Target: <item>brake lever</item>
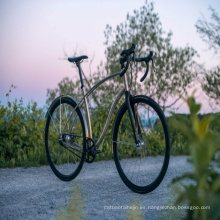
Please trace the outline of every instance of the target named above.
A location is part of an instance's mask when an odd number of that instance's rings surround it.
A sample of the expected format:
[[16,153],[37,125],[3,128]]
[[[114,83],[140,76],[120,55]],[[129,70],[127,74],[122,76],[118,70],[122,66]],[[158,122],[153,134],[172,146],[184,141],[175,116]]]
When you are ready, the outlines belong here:
[[143,82],[146,77],[147,77],[149,70],[149,63],[146,63],[146,71],[144,75],[140,80],[140,82]]

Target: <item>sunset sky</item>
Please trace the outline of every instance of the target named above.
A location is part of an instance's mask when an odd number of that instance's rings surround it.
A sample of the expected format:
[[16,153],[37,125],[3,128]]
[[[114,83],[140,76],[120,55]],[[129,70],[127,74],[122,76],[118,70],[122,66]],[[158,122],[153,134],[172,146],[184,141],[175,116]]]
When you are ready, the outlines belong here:
[[[7,100],[5,96],[12,84],[17,86],[16,90],[12,92],[10,100],[23,97],[25,104],[32,100],[37,101],[41,107],[44,105],[46,98],[46,92],[47,88],[55,88],[58,83],[63,77],[68,76],[74,79],[79,77],[77,73],[67,61],[64,60],[64,49],[70,57],[77,48],[79,55],[87,55],[91,58],[95,53],[95,58],[92,68],[95,70],[100,61],[105,61],[104,51],[105,49],[104,40],[104,31],[107,24],[111,25],[114,29],[120,23],[125,21],[127,12],[132,13],[134,9],[139,9],[145,2],[145,0],[108,0],[104,1],[100,0],[64,0],[60,1],[50,0],[39,0],[35,1],[27,0],[0,0],[0,97],[1,103],[5,104]],[[201,18],[201,13],[208,19],[210,15],[208,8],[211,5],[220,15],[220,0],[155,0],[154,2],[155,10],[159,15],[163,28],[167,33],[170,29],[173,33],[172,42],[174,46],[183,47],[188,45],[194,47],[200,55],[199,62],[205,64],[207,68],[212,68],[218,64],[220,59],[219,55],[214,57],[213,51],[207,50],[208,46],[202,41],[196,31],[195,24],[198,18]],[[82,65],[84,71],[88,70],[88,62]]]

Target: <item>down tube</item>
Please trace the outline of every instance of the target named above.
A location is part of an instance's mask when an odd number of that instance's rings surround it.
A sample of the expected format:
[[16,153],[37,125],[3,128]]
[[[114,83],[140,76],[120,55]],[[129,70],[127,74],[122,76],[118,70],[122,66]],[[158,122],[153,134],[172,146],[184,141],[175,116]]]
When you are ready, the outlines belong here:
[[110,121],[112,117],[113,112],[118,102],[122,96],[125,92],[125,88],[122,88],[118,94],[113,104],[112,105],[106,121],[104,129],[99,139],[96,144],[96,146],[98,149],[103,140],[105,136],[110,123]]

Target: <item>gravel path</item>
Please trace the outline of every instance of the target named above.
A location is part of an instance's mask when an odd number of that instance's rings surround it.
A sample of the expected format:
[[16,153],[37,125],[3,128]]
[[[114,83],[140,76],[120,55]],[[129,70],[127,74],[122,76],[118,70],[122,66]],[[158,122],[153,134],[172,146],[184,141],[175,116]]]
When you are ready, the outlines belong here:
[[133,192],[126,187],[120,178],[115,167],[114,161],[100,162],[95,162],[91,164],[84,164],[82,171],[72,182],[64,182],[60,180],[54,175],[49,166],[44,166],[37,168],[26,168],[0,169],[0,219],[56,219],[57,214],[60,209],[66,206],[71,197],[75,185],[80,185],[84,201],[83,208],[86,219],[124,219],[131,215],[131,208],[136,209],[144,208],[141,211],[145,219],[158,219],[158,217],[164,218],[168,214],[170,218],[170,211],[164,210],[157,210],[155,206],[172,206],[175,196],[171,189],[170,183],[173,177],[177,176],[190,169],[190,165],[186,161],[187,157],[183,156],[171,156],[169,167],[164,179],[157,189],[150,193],[140,195]]

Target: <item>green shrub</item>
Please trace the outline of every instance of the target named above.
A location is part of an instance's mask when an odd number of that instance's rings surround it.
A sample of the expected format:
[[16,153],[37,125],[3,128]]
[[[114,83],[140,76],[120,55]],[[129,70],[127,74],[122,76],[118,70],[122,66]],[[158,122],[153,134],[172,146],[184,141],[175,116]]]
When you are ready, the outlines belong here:
[[28,166],[38,165],[47,163],[46,159],[43,133],[44,135],[44,116],[43,109],[38,108],[36,102],[30,103],[25,107],[24,107],[22,99],[19,101],[16,100],[13,102],[8,101],[7,106],[0,105],[0,155],[0,167]]
[[[190,124],[186,123],[177,124],[178,129],[183,136],[187,137],[190,143],[190,162],[193,168],[192,172],[188,172],[174,179],[172,183],[179,183],[181,187],[179,187],[178,196],[176,201],[176,205],[182,204],[186,205],[190,207],[199,207],[191,210],[189,208],[184,219],[218,219],[219,216],[220,204],[220,137],[219,133],[214,133],[210,128],[210,124],[213,119],[214,118],[210,115],[201,119],[200,120],[197,114],[200,109],[200,104],[196,103],[193,95],[186,100],[190,110]],[[203,207],[210,207],[210,209],[203,209]],[[188,183],[182,181],[184,180],[188,180]],[[215,126],[214,124],[211,126]]]

